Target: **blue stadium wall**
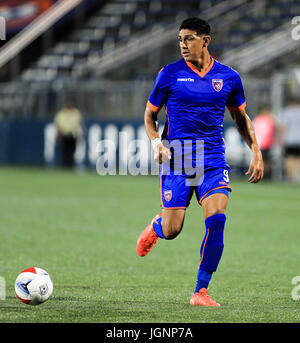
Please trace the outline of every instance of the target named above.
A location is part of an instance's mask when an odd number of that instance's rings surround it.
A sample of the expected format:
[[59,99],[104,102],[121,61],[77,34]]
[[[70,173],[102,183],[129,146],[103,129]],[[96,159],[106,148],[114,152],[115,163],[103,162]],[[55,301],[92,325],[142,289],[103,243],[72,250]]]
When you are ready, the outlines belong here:
[[[76,165],[79,167],[96,168],[98,162],[98,169],[103,169],[103,175],[107,170],[105,160],[108,160],[108,156],[117,169],[121,168],[126,175],[126,165],[143,163],[149,165],[153,162],[153,157],[152,150],[144,129],[143,121],[130,121],[122,122],[112,121],[108,122],[93,120],[85,120],[85,133],[84,138],[78,143],[76,154]],[[60,165],[60,147],[56,138],[56,130],[53,122],[46,120],[9,119],[5,120],[0,120],[0,164],[7,165],[22,165],[55,167]],[[227,159],[230,165],[237,170],[245,168],[249,161],[249,149],[241,139],[233,123],[229,122],[224,124],[224,135],[226,146]],[[145,173],[137,168],[134,173]]]

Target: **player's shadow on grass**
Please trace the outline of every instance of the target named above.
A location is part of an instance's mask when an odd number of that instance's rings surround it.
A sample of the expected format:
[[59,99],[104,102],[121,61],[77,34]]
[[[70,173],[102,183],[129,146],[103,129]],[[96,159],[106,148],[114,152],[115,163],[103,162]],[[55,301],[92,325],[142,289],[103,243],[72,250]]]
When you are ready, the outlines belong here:
[[75,297],[65,296],[66,297],[62,296],[55,296],[51,297],[51,300],[54,301],[66,301],[71,302],[75,301],[77,302],[85,300],[83,299],[85,298],[80,299],[80,298],[73,296]]

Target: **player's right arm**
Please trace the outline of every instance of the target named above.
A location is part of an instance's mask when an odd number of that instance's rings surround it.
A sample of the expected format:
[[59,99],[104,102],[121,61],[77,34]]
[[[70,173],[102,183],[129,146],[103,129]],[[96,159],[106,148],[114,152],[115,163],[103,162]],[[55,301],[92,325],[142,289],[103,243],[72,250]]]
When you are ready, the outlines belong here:
[[157,131],[157,117],[160,110],[164,104],[166,104],[168,97],[168,92],[172,78],[170,76],[167,70],[169,68],[164,67],[160,71],[157,76],[154,87],[152,91],[146,106],[144,117],[145,130],[151,142],[154,153],[154,160],[160,164],[166,161],[171,158],[171,153],[169,149],[163,145],[161,140]]
[[161,140],[157,131],[157,118],[158,112],[153,110],[147,105],[145,110],[144,119],[145,129],[148,136],[151,142],[153,150],[154,150],[154,160],[159,163],[161,164],[161,163],[166,161],[171,158],[171,153],[169,149],[162,144]]

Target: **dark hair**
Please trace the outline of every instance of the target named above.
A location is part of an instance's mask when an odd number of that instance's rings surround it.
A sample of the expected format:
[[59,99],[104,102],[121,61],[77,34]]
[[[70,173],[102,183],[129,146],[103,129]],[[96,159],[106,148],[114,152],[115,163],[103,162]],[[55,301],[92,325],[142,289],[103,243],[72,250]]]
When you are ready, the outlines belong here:
[[184,20],[181,24],[179,30],[183,29],[187,29],[192,30],[197,32],[197,35],[205,34],[210,35],[210,25],[204,20],[197,17],[192,17]]

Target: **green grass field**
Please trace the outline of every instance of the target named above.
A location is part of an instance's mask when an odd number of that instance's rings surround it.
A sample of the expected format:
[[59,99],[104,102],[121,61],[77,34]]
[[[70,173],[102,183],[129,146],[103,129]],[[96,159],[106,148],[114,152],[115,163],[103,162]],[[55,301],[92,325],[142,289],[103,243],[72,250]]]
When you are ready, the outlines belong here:
[[[292,278],[300,274],[300,189],[299,185],[263,183],[255,185],[242,181],[231,182],[233,192],[230,197],[225,234],[225,248],[219,268],[210,285],[210,295],[223,306],[219,308],[206,308],[188,305],[194,289],[201,242],[205,231],[202,210],[194,198],[187,211],[184,230],[173,242],[160,240],[147,257],[141,258],[136,255],[135,246],[139,234],[159,210],[158,181],[156,177],[130,176],[100,176],[93,172],[81,173],[21,168],[17,169],[0,167],[0,243],[0,275],[6,279],[6,300],[0,301],[0,322],[67,322],[136,323],[143,322],[170,323],[251,322],[300,322],[299,301],[292,300]],[[40,306],[27,306],[15,297],[14,282],[19,272],[31,266],[41,267],[49,272],[54,282],[54,291],[51,299]]]

